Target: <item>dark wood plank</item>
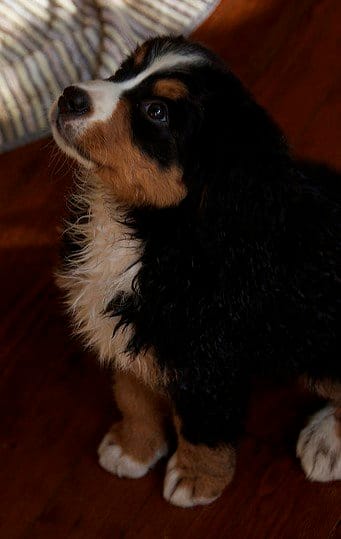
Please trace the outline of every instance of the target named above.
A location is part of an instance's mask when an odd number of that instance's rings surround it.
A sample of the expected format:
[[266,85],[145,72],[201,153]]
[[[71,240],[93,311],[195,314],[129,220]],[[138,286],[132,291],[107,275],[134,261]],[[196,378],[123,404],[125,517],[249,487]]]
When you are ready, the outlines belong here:
[[[320,539],[340,537],[341,487],[337,484],[324,485],[307,483],[295,457],[295,439],[306,417],[319,403],[295,387],[258,387],[253,396],[247,424],[247,434],[241,445],[236,479],[220,499],[210,507],[182,510],[166,504],[161,495],[165,462],[161,462],[148,476],[140,480],[121,480],[104,473],[97,464],[96,446],[117,412],[112,401],[110,374],[98,366],[94,357],[83,352],[78,344],[72,340],[53,279],[59,240],[58,228],[71,179],[70,162],[53,163],[53,146],[45,140],[0,156],[0,268],[2,285],[0,311],[0,536],[7,539],[60,538],[166,537],[256,539]],[[254,0],[247,2],[223,0],[217,10],[194,35],[218,51],[283,127],[295,151],[301,155],[324,160],[341,169],[340,138],[341,108],[339,75],[341,4],[338,0]]]

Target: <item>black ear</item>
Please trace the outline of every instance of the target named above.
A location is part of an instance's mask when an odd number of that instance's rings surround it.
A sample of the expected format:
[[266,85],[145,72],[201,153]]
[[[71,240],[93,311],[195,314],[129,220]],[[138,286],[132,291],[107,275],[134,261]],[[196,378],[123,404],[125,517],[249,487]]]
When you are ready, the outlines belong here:
[[283,135],[266,111],[256,103],[237,78],[227,71],[217,70],[211,73],[210,81],[201,96],[201,118],[200,127],[195,138],[196,149],[192,151],[194,158],[186,171],[190,192],[194,202],[202,214],[211,219],[219,219],[223,215],[225,219],[230,219],[234,226],[247,227],[252,231],[258,226],[267,227],[267,215],[278,212],[281,198],[285,189],[287,175],[290,174],[291,161]]

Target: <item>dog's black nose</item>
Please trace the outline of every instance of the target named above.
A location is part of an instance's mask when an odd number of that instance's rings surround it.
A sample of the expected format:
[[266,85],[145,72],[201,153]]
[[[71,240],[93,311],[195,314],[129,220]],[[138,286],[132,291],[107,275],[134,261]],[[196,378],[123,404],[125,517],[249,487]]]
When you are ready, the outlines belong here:
[[64,89],[63,95],[59,98],[58,103],[58,111],[63,114],[69,113],[76,114],[83,114],[90,111],[90,99],[86,91],[76,86],[70,86]]

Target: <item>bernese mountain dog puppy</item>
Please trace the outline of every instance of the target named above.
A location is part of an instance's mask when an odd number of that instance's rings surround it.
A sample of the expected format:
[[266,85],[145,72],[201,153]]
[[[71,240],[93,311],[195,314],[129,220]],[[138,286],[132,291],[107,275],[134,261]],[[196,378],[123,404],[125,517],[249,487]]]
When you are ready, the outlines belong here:
[[75,330],[103,361],[115,367],[115,397],[123,418],[112,427],[99,446],[99,464],[108,471],[123,477],[141,478],[168,450],[168,427],[171,422],[177,435],[177,448],[167,464],[163,495],[172,503],[184,507],[208,503],[217,498],[232,479],[236,460],[236,443],[241,434],[250,391],[255,377],[286,378],[303,377],[307,384],[327,401],[326,407],[313,416],[298,438],[297,453],[308,478],[317,481],[341,480],[341,364],[337,349],[339,284],[338,270],[339,178],[336,173],[300,163],[290,153],[282,133],[262,107],[257,104],[230,70],[210,50],[181,38],[155,38],[138,47],[111,78],[68,86],[53,106],[50,115],[54,138],[61,149],[77,161],[79,170],[64,236],[64,256],[58,279],[65,294]]

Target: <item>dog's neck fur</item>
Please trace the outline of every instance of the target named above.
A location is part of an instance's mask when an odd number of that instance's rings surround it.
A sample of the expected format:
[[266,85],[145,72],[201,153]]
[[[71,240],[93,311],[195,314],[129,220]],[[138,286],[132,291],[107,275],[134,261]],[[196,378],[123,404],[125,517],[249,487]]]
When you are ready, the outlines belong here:
[[104,188],[96,181],[96,177],[87,175],[79,180],[76,191],[72,198],[72,209],[76,217],[73,223],[69,224],[65,232],[68,240],[76,247],[71,255],[66,258],[66,263],[58,277],[58,283],[66,292],[67,305],[72,314],[75,325],[75,332],[83,335],[89,347],[93,348],[98,352],[101,359],[105,361],[119,360],[126,361],[125,348],[130,328],[117,332],[114,339],[113,334],[117,320],[104,315],[107,305],[115,295],[132,292],[132,281],[140,269],[141,242],[133,237],[132,230],[125,223],[125,212],[110,201]]

